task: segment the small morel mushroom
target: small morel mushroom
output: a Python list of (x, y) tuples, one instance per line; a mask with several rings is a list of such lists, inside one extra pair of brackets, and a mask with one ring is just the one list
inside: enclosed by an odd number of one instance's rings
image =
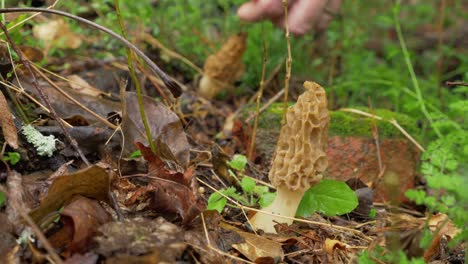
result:
[(200, 80), (198, 93), (205, 98), (210, 99), (217, 95), (221, 91), (229, 87), (232, 83), (240, 78), (244, 72), (245, 68), (242, 62), (242, 57), (246, 49), (246, 41), (247, 33), (238, 33), (238, 34), (231, 36), (218, 52), (209, 56), (206, 61), (204, 67), (204, 74), (201, 80)]
[(269, 174), (269, 178), (272, 183), (277, 189), (277, 195), (274, 202), (262, 210), (273, 214), (272, 216), (258, 211), (250, 221), (256, 229), (260, 229), (270, 233), (277, 233), (274, 227), (275, 222), (291, 224), (293, 220), (275, 216), (280, 215), (288, 217), (294, 217), (299, 204), (305, 191), (320, 181), (322, 177), (321, 173), (326, 169), (328, 162), (325, 150), (327, 143), (327, 136), (330, 117), (327, 107), (327, 99), (324, 89), (318, 84), (311, 82), (305, 82), (304, 85), (306, 92), (299, 96), (297, 103), (288, 110), (286, 116), (286, 122), (281, 130), (276, 149), (275, 157)]

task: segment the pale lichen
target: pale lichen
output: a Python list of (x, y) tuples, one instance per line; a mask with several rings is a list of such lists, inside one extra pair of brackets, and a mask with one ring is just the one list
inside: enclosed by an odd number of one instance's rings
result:
[(26, 138), (27, 142), (28, 142), (33, 145), (36, 150), (38, 155), (40, 156), (44, 156), (51, 157), (56, 149), (56, 145), (55, 144), (57, 140), (53, 135), (45, 136), (43, 135), (36, 129), (31, 125), (26, 125), (21, 129), (22, 133)]

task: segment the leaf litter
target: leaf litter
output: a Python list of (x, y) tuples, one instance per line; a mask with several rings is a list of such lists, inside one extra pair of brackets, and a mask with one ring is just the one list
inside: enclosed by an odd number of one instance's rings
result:
[[(179, 105), (168, 106), (152, 98), (156, 96), (154, 90), (147, 89), (149, 96), (143, 96), (143, 106), (150, 124), (150, 130), (157, 150), (155, 154), (146, 145), (148, 141), (140, 116), (136, 92), (124, 92), (127, 112), (121, 117), (121, 105), (109, 91), (103, 90), (76, 74), (68, 75), (70, 70), (66, 68), (69, 83), (50, 74), (51, 81), (40, 77), (40, 83), (59, 115), (71, 125), (68, 129), (96, 165), (87, 167), (72, 154), (73, 150), (64, 141), (64, 137), (56, 128), (56, 121), (50, 119), (47, 110), (37, 105), (45, 103), (40, 98), (33, 102), (26, 94), (39, 98), (28, 76), (18, 71), (18, 78), (7, 80), (18, 92), (16, 99), (34, 109), (29, 115), (42, 118), (34, 125), (41, 131), (59, 137), (61, 151), (50, 158), (40, 157), (17, 133), (7, 100), (3, 100), (3, 90), (0, 91), (0, 123), (3, 137), (11, 150), (19, 149), (22, 160), (18, 166), (0, 165), (2, 170), (8, 171), (7, 186), (0, 190), (8, 193), (7, 210), (0, 209), (0, 221), (5, 224), (0, 227), (0, 262), (40, 260), (45, 263), (48, 253), (43, 244), (31, 238), (20, 247), (13, 241), (25, 228), (24, 222), (10, 203), (24, 204), (18, 210), (25, 210), (41, 229), (56, 251), (68, 263), (184, 263), (238, 263), (242, 262), (265, 263), (295, 262), (300, 263), (345, 263), (356, 260), (357, 251), (394, 241), (409, 253), (421, 251), (418, 241), (425, 220), (421, 215), (411, 216), (396, 213), (384, 206), (372, 207), (373, 192), (365, 184), (353, 189), (358, 193), (359, 208), (347, 217), (330, 216), (326, 218), (317, 213), (307, 217), (308, 222), (298, 221), (290, 226), (277, 224), (278, 235), (270, 235), (252, 232), (241, 210), (231, 204), (220, 214), (213, 211), (205, 211), (209, 186), (199, 186), (196, 178), (202, 178), (217, 189), (238, 184), (229, 171), (229, 159), (237, 153), (245, 153), (249, 148), (250, 126), (236, 119), (236, 111), (244, 102), (231, 97), (227, 103), (214, 100), (208, 101), (191, 92), (184, 93)], [(72, 33), (63, 19), (44, 21), (33, 28), (33, 33), (46, 44), (43, 52), (47, 57), (51, 48), (64, 40), (62, 48), (75, 49), (82, 45), (83, 37)], [(50, 177), (36, 186), (44, 196), (32, 197), (21, 178), (34, 171), (34, 166), (53, 159), (58, 176), (49, 170), (45, 173)], [(429, 218), (429, 225), (438, 235), (439, 240), (451, 240), (458, 231), (443, 214)], [(240, 33), (231, 39), (240, 38), (238, 55), (229, 54), (235, 65), (231, 66), (227, 83), (238, 79), (243, 70), (240, 58), (245, 49), (246, 34)], [(268, 159), (253, 165), (249, 162), (245, 174), (265, 182)], [(215, 64), (224, 64), (222, 50), (213, 57)], [(441, 249), (434, 246), (424, 254), (432, 256), (440, 253)], [(142, 157), (128, 158), (135, 150), (140, 150)], [(374, 220), (368, 217), (371, 209), (376, 209), (377, 216)], [(188, 125), (184, 127), (180, 117), (188, 118)], [(63, 95), (65, 94), (77, 100), (79, 105)], [(62, 164), (71, 164), (65, 173)], [(78, 71), (87, 72), (91, 70), (78, 67)], [(224, 70), (213, 66), (222, 75)], [(109, 126), (104, 120), (111, 122), (115, 127)], [(114, 73), (119, 71), (108, 64)], [(118, 146), (123, 146), (123, 157)], [(109, 139), (115, 143), (109, 148)], [(113, 121), (110, 116), (119, 116)], [(121, 132), (114, 129), (121, 126)]]

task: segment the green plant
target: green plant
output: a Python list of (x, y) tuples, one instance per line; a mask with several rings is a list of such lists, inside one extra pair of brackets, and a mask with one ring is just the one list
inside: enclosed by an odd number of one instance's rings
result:
[[(320, 212), (328, 216), (339, 215), (351, 212), (358, 205), (358, 201), (354, 192), (343, 182), (332, 180), (322, 180), (320, 183), (310, 188), (304, 195), (297, 211), (296, 215), (305, 217), (311, 215), (315, 212)], [(269, 192), (269, 188), (266, 186), (257, 185), (253, 179), (247, 176), (243, 175), (242, 179), (238, 182), (243, 192), (239, 193), (234, 187), (230, 187), (211, 194), (208, 200), (207, 210), (216, 210), (221, 213), (227, 204), (227, 200), (225, 196), (231, 197), (238, 202), (246, 206), (253, 206), (258, 203), (261, 209), (271, 204), (275, 200), (276, 193)], [(234, 171), (242, 173), (247, 163), (247, 158), (242, 155), (235, 155), (232, 160), (227, 164), (234, 170), (228, 170), (230, 174), (237, 181), (237, 177)]]
[(340, 215), (348, 213), (357, 207), (358, 201), (356, 194), (344, 182), (333, 180), (321, 180), (318, 184), (313, 186), (307, 190), (304, 194), (295, 215), (304, 217), (309, 216), (316, 212), (320, 212), (328, 216)]
[(3, 162), (4, 161), (8, 161), (11, 165), (13, 165), (17, 164), (20, 160), (21, 157), (19, 153), (17, 152), (6, 152), (7, 156), (2, 157)]
[(142, 156), (142, 154), (140, 150), (138, 150), (134, 151), (132, 154), (131, 152), (130, 158), (137, 158)]
[(426, 262), (421, 258), (411, 258), (410, 260), (402, 250), (396, 251), (386, 251), (383, 247), (377, 246), (371, 251), (361, 251), (358, 256), (358, 264), (367, 264), (388, 263), (411, 264), (423, 264)]
[(432, 142), (428, 147), (427, 151), (422, 155), (422, 161), (421, 172), (423, 173), (427, 183), (427, 187), (433, 191), (429, 193), (424, 190), (410, 190), (406, 192), (406, 196), (418, 204), (426, 206), (431, 213), (439, 212), (446, 214), (461, 231), (451, 242), (451, 245), (468, 241), (468, 228), (466, 224), (468, 220), (468, 182), (465, 174), (468, 168), (466, 161), (468, 160), (468, 133), (464, 132), (454, 132), (450, 134)]
[[(227, 200), (225, 196), (229, 197), (246, 206), (254, 206), (258, 203), (261, 208), (268, 206), (275, 199), (275, 193), (270, 192), (268, 187), (256, 184), (255, 180), (243, 174), (243, 171), (247, 163), (247, 158), (242, 155), (235, 155), (232, 160), (228, 164), (234, 170), (229, 170), (229, 174), (238, 182), (242, 190), (242, 193), (237, 192), (236, 188), (230, 187), (211, 194), (208, 200), (207, 210), (216, 210), (221, 213), (227, 204)], [(241, 175), (242, 179), (239, 181), (235, 172)]]

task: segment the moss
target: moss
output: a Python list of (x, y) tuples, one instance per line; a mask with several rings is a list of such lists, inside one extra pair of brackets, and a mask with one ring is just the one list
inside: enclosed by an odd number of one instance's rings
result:
[[(338, 111), (330, 111), (331, 119), (329, 130), (329, 135), (350, 136), (357, 136), (372, 137), (373, 119), (354, 113)], [(378, 116), (382, 117), (385, 120), (376, 120), (380, 138), (381, 137), (386, 138), (403, 137), (402, 133), (394, 126), (387, 121), (394, 119), (411, 135), (415, 135), (418, 134), (415, 120), (410, 117), (403, 114), (397, 113), (384, 109), (375, 109), (374, 113)], [(279, 129), (282, 117), (283, 109), (283, 103), (274, 103), (260, 115), (259, 126), (259, 130), (269, 131), (273, 130), (279, 132)], [(249, 115), (255, 111), (255, 105), (244, 107), (240, 114), (241, 120), (245, 120)], [(368, 113), (370, 111), (366, 108), (357, 108)]]

